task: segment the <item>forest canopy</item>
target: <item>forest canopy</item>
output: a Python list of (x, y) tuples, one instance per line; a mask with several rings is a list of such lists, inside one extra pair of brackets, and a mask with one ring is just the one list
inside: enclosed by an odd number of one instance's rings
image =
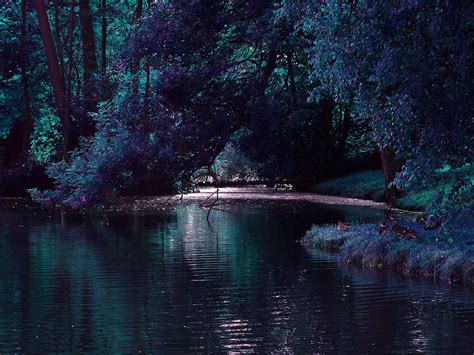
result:
[(380, 165), (384, 172), (388, 201), (398, 194), (409, 194), (434, 185), (442, 185), (427, 212), (448, 220), (473, 207), (474, 71), (474, 7), (470, 0), (448, 1), (408, 0), (391, 1), (291, 0), (272, 1), (214, 0), (176, 0), (140, 1), (81, 0), (76, 1), (2, 0), (1, 43), (0, 194), (29, 194), (44, 204), (89, 208), (105, 205), (119, 195), (160, 194), (188, 191), (205, 176), (217, 182), (238, 175), (242, 179), (291, 183), (298, 189), (309, 189), (317, 181)]

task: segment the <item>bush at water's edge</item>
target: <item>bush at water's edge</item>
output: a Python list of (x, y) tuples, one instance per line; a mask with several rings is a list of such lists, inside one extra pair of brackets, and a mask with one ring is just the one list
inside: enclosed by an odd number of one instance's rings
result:
[(393, 235), (386, 236), (378, 233), (378, 227), (374, 224), (363, 224), (353, 226), (347, 230), (343, 231), (334, 226), (314, 226), (310, 229), (302, 240), (302, 244), (308, 247), (314, 247), (328, 251), (338, 251), (344, 261), (359, 264), (366, 267), (385, 269), (395, 269), (407, 275), (420, 275), (453, 283), (462, 283), (474, 287), (474, 238), (472, 228), (456, 230), (451, 236), (441, 236), (432, 231), (418, 231), (420, 240), (409, 240)]

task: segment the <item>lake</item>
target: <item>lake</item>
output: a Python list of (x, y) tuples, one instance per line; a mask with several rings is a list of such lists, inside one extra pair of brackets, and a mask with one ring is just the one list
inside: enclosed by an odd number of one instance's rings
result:
[(79, 216), (20, 209), (7, 209), (0, 212), (0, 353), (23, 352), (31, 353), (84, 351), (117, 353), (146, 352), (170, 353), (177, 352), (222, 352), (229, 351), (322, 353), (388, 351), (470, 353), (474, 352), (474, 293), (467, 288), (452, 288), (445, 284), (436, 284), (429, 280), (405, 277), (398, 274), (364, 269), (338, 262), (337, 256), (306, 249), (295, 241), (301, 238), (313, 223), (364, 222), (381, 220), (385, 211), (363, 207), (339, 207), (287, 201), (235, 201), (231, 204), (218, 206), (207, 218), (207, 210), (199, 207), (197, 201), (190, 201), (171, 211), (160, 213), (117, 213), (102, 221), (87, 221)]

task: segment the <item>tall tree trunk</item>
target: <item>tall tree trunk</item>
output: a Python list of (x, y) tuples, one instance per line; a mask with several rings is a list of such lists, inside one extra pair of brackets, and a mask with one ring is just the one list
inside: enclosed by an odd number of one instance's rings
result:
[[(146, 79), (145, 86), (144, 101), (144, 105), (143, 112), (145, 120), (145, 127), (149, 129), (150, 123), (148, 119), (149, 111), (150, 86), (150, 62), (151, 58), (146, 58), (146, 64), (145, 62), (146, 68)], [(151, 0), (147, 0), (147, 8), (149, 9), (151, 5)]]
[(106, 0), (102, 0), (101, 5), (101, 60), (101, 73), (102, 79), (104, 79), (106, 75), (107, 65), (106, 51), (107, 43), (107, 19), (106, 14), (107, 2)]
[(277, 52), (275, 43), (272, 42), (269, 47), (269, 50), (266, 62), (266, 66), (263, 70), (261, 78), (259, 84), (261, 90), (262, 88), (262, 94), (268, 86), (270, 78), (276, 66), (277, 56)]
[(43, 41), (47, 63), (51, 78), (55, 99), (62, 125), (63, 133), (63, 159), (67, 161), (70, 141), (70, 125), (69, 118), (66, 111), (67, 104), (66, 100), (64, 79), (61, 75), (59, 67), (58, 58), (55, 49), (49, 21), (44, 2), (43, 0), (31, 0), (36, 10), (38, 18), (41, 36)]
[(288, 71), (288, 75), (290, 83), (291, 101), (291, 102), (294, 108), (297, 104), (296, 99), (296, 85), (294, 75), (293, 63), (292, 62), (293, 53), (290, 51), (287, 57)]
[[(80, 12), (81, 31), (82, 39), (83, 65), (83, 87), (84, 107), (86, 112), (97, 112), (97, 102), (95, 86), (93, 82), (93, 75), (98, 71), (98, 66), (96, 56), (96, 49), (92, 15), (89, 3), (89, 0), (80, 0), (79, 4)], [(93, 133), (89, 131), (88, 134)]]
[(393, 186), (389, 185), (395, 180), (396, 174), (400, 168), (400, 164), (392, 150), (388, 148), (380, 147), (379, 151), (383, 170), (385, 178), (385, 186), (386, 184), (385, 193), (385, 198), (387, 202), (392, 202), (396, 195), (398, 190)]
[(322, 110), (320, 126), (321, 134), (320, 145), (321, 149), (320, 156), (320, 172), (322, 176), (328, 176), (330, 172), (329, 165), (329, 161), (332, 150), (332, 133), (331, 135), (333, 116), (333, 110), (334, 106), (332, 100), (328, 98), (323, 99), (321, 104)]
[(139, 20), (141, 18), (143, 10), (143, 1), (141, 0), (137, 0), (137, 5), (135, 10), (134, 19), (135, 22)]
[(61, 42), (59, 16), (59, 2), (58, 0), (54, 0), (54, 32), (56, 45), (58, 56), (60, 72), (63, 77), (64, 75), (64, 62), (62, 46)]
[[(142, 0), (138, 0), (134, 14), (134, 21), (135, 23), (138, 22), (138, 21), (142, 15), (143, 9), (142, 10), (143, 5), (143, 1)], [(134, 74), (139, 70), (140, 64), (140, 58), (138, 57), (139, 58), (134, 58), (132, 62), (132, 73)]]
[[(74, 32), (75, 24), (75, 4), (71, 1), (70, 8), (68, 24), (68, 33), (66, 47), (66, 54), (68, 58), (67, 65), (67, 70), (65, 74), (66, 99), (67, 103), (67, 116), (70, 117), (72, 109), (71, 105), (72, 101), (72, 85), (73, 71), (75, 63), (73, 53)], [(77, 143), (75, 141), (74, 145)]]
[(144, 104), (143, 113), (146, 120), (145, 121), (146, 125), (148, 122), (149, 107), (150, 87), (150, 66), (148, 62), (146, 65), (146, 80), (145, 85)]
[(20, 41), (21, 47), (22, 57), (20, 62), (21, 76), (23, 97), (24, 107), (24, 116), (25, 128), (22, 141), (22, 154), (28, 150), (30, 143), (31, 132), (33, 127), (33, 120), (32, 116), (30, 98), (27, 69), (28, 65), (28, 52), (26, 46), (27, 18), (27, 8), (28, 0), (22, 0), (21, 7), (21, 14), (22, 20)]
[(335, 157), (336, 163), (340, 164), (344, 159), (346, 154), (347, 139), (348, 139), (349, 132), (351, 120), (351, 114), (349, 109), (347, 109), (343, 111), (343, 116), (342, 123), (340, 129), (340, 137), (337, 148), (335, 153)]
[[(138, 0), (137, 3), (134, 15), (134, 21), (135, 23), (139, 20), (142, 15), (143, 0)], [(132, 74), (136, 74), (138, 71), (140, 67), (140, 57), (132, 58), (131, 69)], [(134, 96), (137, 96), (138, 94), (139, 81), (138, 76), (137, 76), (133, 78), (133, 87)]]

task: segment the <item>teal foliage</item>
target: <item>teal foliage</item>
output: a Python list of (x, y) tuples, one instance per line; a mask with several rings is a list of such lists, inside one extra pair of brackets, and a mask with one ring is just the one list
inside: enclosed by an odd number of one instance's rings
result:
[(20, 56), (20, 46), (17, 39), (14, 35), (15, 31), (19, 31), (19, 23), (15, 9), (11, 6), (0, 5), (2, 10), (2, 21), (0, 21), (0, 45), (0, 58), (2, 79), (0, 83), (0, 139), (5, 139), (9, 133), (14, 121), (22, 115), (18, 111), (22, 104), (22, 96), (17, 94), (21, 91), (21, 80), (19, 68), (16, 64)]
[[(42, 193), (34, 191), (34, 197), (48, 203), (58, 203), (80, 208), (102, 203), (117, 193), (127, 193), (141, 187), (141, 193), (162, 193), (179, 189), (186, 190), (194, 173), (200, 169), (210, 168), (233, 134), (247, 121), (258, 115), (267, 115), (268, 104), (264, 93), (268, 80), (261, 81), (261, 67), (255, 64), (255, 57), (265, 58), (269, 49), (268, 41), (272, 36), (273, 7), (271, 3), (232, 5), (224, 1), (213, 2), (203, 1), (190, 4), (186, 0), (155, 4), (144, 16), (134, 30), (129, 45), (117, 62), (114, 74), (115, 86), (111, 100), (105, 104), (97, 119), (96, 135), (84, 140), (79, 148), (71, 154), (70, 162), (62, 162), (51, 165), (47, 172), (57, 181), (55, 190)], [(128, 64), (138, 58), (147, 58), (152, 90), (145, 105), (139, 71), (130, 75)], [(157, 186), (156, 190), (147, 189), (152, 184)], [(255, 21), (247, 22), (247, 15)]]
[(118, 191), (126, 192), (129, 187), (143, 184), (147, 176), (146, 172), (150, 170), (156, 171), (153, 179), (163, 189), (162, 193), (166, 193), (171, 183), (161, 179), (160, 170), (163, 175), (166, 164), (160, 164), (160, 160), (170, 163), (169, 155), (165, 156), (163, 147), (159, 146), (159, 142), (149, 133), (137, 131), (128, 126), (126, 121), (117, 119), (117, 114), (109, 107), (103, 107), (97, 117), (97, 133), (89, 139), (83, 139), (80, 148), (72, 152), (69, 164), (63, 161), (51, 164), (48, 168), (48, 174), (56, 180), (56, 189), (49, 191), (42, 191), (34, 190), (30, 191), (34, 199), (45, 204), (60, 204), (79, 209), (87, 207), (94, 207), (98, 208), (112, 201)]
[(19, 118), (17, 108), (21, 106), (21, 101), (18, 96), (16, 91), (18, 90), (20, 80), (18, 75), (14, 75), (13, 77), (2, 81), (2, 89), (0, 92), (0, 111), (1, 115), (0, 120), (0, 139), (4, 139), (8, 137), (11, 128), (13, 124), (14, 120)]
[(231, 141), (226, 146), (216, 159), (212, 167), (219, 182), (236, 183), (257, 181), (259, 180), (258, 173), (259, 168), (258, 164), (253, 161), (240, 151), (236, 145)]
[(471, 164), (467, 164), (463, 167), (454, 172), (447, 166), (443, 169), (439, 169), (432, 174), (431, 184), (420, 187), (416, 189), (406, 189), (410, 192), (394, 201), (395, 205), (407, 209), (414, 209), (418, 210), (423, 209), (433, 211), (439, 215), (443, 215), (452, 219), (460, 215), (465, 210), (473, 209), (473, 199), (474, 171)]
[[(20, 155), (45, 166), (56, 187), (50, 191), (32, 191), (34, 198), (46, 202), (81, 208), (103, 204), (118, 194), (150, 194), (188, 190), (198, 172), (207, 171), (224, 179), (260, 179), (291, 182), (300, 189), (308, 189), (319, 179), (353, 171), (345, 165), (381, 148), (394, 150), (404, 167), (393, 183), (409, 195), (401, 203), (423, 206), (441, 219), (453, 221), (464, 211), (473, 208), (473, 128), (474, 67), (472, 30), (474, 10), (469, 0), (439, 2), (433, 5), (421, 0), (404, 0), (396, 2), (296, 0), (275, 1), (181, 0), (150, 2), (146, 9), (137, 9), (146, 2), (131, 1), (108, 3), (105, 9), (97, 2), (90, 2), (97, 53), (103, 23), (106, 29), (104, 56), (97, 54), (97, 71), (85, 82), (82, 24), (74, 25), (74, 18), (81, 14), (78, 6), (48, 6), (61, 75), (65, 83), (72, 150), (68, 161), (62, 161), (64, 130), (58, 118), (36, 12), (29, 3), (12, 0), (1, 4), (3, 18), (1, 24), (0, 165), (13, 165)], [(368, 176), (362, 175), (326, 182), (317, 187), (327, 192), (381, 200), (381, 175)], [(25, 113), (25, 82), (29, 90), (31, 115)], [(33, 131), (16, 123), (32, 115)], [(86, 100), (86, 90), (93, 87), (94, 105)], [(20, 127), (18, 135), (10, 133), (12, 125)], [(27, 6), (23, 17), (21, 3)]]
[(39, 164), (47, 164), (54, 161), (53, 160), (57, 155), (63, 142), (61, 124), (60, 119), (50, 107), (47, 107), (39, 111), (39, 117), (35, 122), (33, 132), (31, 138), (31, 143), (30, 154)]
[[(472, 208), (472, 179), (469, 174), (460, 172), (471, 166), (474, 146), (472, 140), (474, 129), (472, 122), (474, 87), (474, 60), (472, 50), (474, 39), (471, 31), (474, 19), (474, 9), (470, 1), (445, 2), (429, 5), (425, 1), (373, 2), (365, 1), (350, 2), (328, 1), (289, 2), (289, 8), (303, 13), (298, 30), (311, 38), (312, 46), (308, 51), (313, 70), (311, 75), (314, 81), (320, 83), (311, 94), (311, 99), (318, 100), (329, 93), (338, 102), (351, 103), (355, 117), (369, 122), (379, 145), (395, 150), (399, 158), (406, 162), (395, 182), (399, 188), (412, 192), (428, 188), (442, 179), (446, 181), (449, 188), (440, 190), (435, 203), (431, 205), (430, 211), (446, 219), (453, 219), (461, 210)], [(445, 166), (450, 167), (442, 174), (434, 173)]]
[[(112, 186), (121, 186), (128, 177), (126, 173), (116, 174), (114, 170), (121, 164), (126, 156), (134, 151), (130, 141), (129, 133), (120, 123), (109, 120), (104, 120), (101, 125), (107, 125), (109, 129), (99, 129), (97, 134), (92, 139), (84, 141), (79, 149), (73, 152), (70, 164), (63, 161), (51, 164), (48, 168), (48, 174), (58, 182), (55, 190), (42, 192), (35, 190), (30, 191), (34, 199), (45, 204), (62, 204), (76, 208), (94, 205), (107, 200), (106, 194), (114, 191)], [(107, 186), (111, 186), (110, 191)]]

